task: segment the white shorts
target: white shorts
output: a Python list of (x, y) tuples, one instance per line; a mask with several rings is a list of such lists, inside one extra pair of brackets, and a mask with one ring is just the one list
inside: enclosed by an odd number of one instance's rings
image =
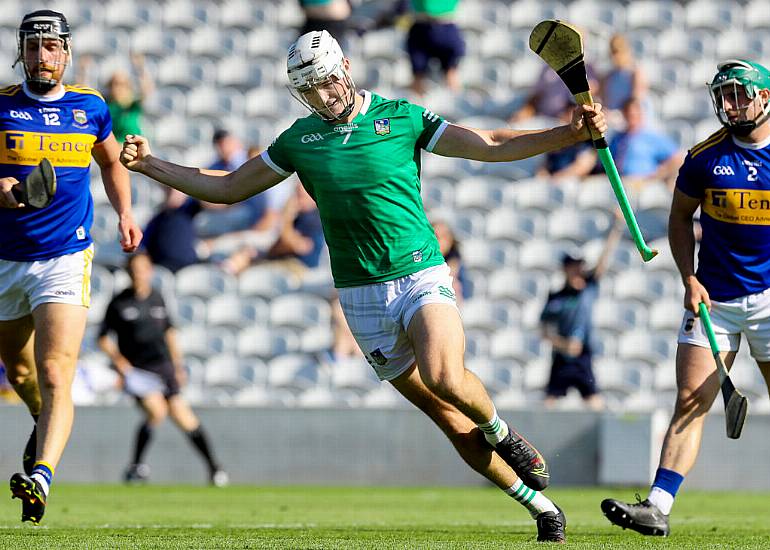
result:
[(351, 331), (367, 360), (381, 380), (392, 380), (407, 370), (415, 361), (414, 352), (405, 332), (414, 314), (424, 305), (437, 303), (451, 305), (457, 309), (456, 297), (453, 290), (449, 267), (445, 263), (390, 281), (361, 286), (338, 289), (341, 306)]
[[(762, 292), (723, 302), (713, 301), (710, 315), (715, 335), (720, 351), (738, 351), (741, 339), (741, 333), (745, 335), (753, 358), (762, 362), (770, 361), (770, 288)], [(709, 348), (709, 342), (700, 319), (689, 310), (685, 312), (678, 339), (679, 344), (689, 344)]]
[(0, 321), (19, 319), (29, 314), (41, 303), (62, 303), (90, 307), (90, 278), (94, 251), (93, 244), (81, 251), (51, 259), (27, 262), (0, 260)]

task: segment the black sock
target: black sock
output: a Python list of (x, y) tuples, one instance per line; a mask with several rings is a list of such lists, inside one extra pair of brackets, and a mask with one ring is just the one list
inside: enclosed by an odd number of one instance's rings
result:
[(39, 420), (40, 414), (31, 414), (32, 417), (35, 423), (36, 425), (38, 421)]
[(138, 464), (142, 462), (142, 458), (147, 446), (152, 438), (153, 428), (149, 423), (145, 422), (140, 427), (137, 433), (135, 445), (134, 464)]
[(206, 461), (211, 472), (213, 472), (218, 469), (218, 466), (214, 460), (210, 451), (207, 437), (202, 427), (199, 424), (198, 428), (186, 433), (192, 443), (199, 451)]

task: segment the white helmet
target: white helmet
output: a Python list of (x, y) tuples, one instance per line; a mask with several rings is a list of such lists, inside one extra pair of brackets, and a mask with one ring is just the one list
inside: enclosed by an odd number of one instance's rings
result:
[[(344, 55), (338, 43), (327, 31), (312, 31), (301, 36), (288, 48), (287, 72), (290, 83), (290, 91), (294, 97), (312, 112), (327, 120), (338, 120), (346, 117), (354, 108), (355, 86), (350, 76), (344, 67)], [(337, 99), (345, 105), (342, 113), (334, 115), (328, 107), (318, 107), (311, 104), (308, 98), (319, 97), (317, 88), (328, 83), (330, 80), (334, 80)]]

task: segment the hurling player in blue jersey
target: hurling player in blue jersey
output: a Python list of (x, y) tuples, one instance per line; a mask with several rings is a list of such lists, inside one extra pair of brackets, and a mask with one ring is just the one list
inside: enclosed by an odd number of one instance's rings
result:
[[(88, 88), (63, 85), (62, 78), (71, 58), (70, 28), (63, 14), (45, 9), (25, 14), (18, 31), (18, 59), (26, 74), (24, 83), (0, 89), (0, 357), (6, 366), (9, 379), (37, 422), (24, 454), (24, 473), (15, 473), (10, 480), (12, 494), (22, 500), (22, 521), (40, 523), (52, 477), (69, 437), (74, 417), (71, 388), (89, 306), (91, 261), (94, 253), (89, 231), (93, 217), (93, 202), (90, 192), (89, 168), (92, 156), (99, 166), (106, 192), (119, 218), (118, 230), (123, 251), (134, 252), (141, 239), (141, 231), (132, 218), (129, 175), (119, 161), (120, 147), (111, 133), (112, 127), (108, 109), (98, 92)], [(17, 202), (13, 191), (44, 157), (54, 165), (58, 187), (52, 202), (40, 210)]]
[[(658, 468), (648, 498), (632, 505), (609, 498), (602, 502), (602, 509), (612, 523), (649, 535), (668, 535), (669, 515), (679, 486), (694, 464), (699, 450), (704, 420), (721, 388), (707, 338), (697, 313), (699, 303), (704, 302), (710, 310), (718, 345), (728, 369), (733, 363), (742, 335), (746, 337), (750, 350), (770, 388), (770, 122), (770, 71), (755, 62), (732, 59), (719, 64), (717, 73), (709, 86), (716, 113), (723, 128), (691, 149), (679, 173), (669, 220), (669, 240), (685, 289), (684, 305), (686, 310), (679, 334), (676, 364), (678, 389), (675, 410), (665, 438)], [(701, 210), (702, 237), (696, 272), (694, 265), (693, 215), (699, 206)]]

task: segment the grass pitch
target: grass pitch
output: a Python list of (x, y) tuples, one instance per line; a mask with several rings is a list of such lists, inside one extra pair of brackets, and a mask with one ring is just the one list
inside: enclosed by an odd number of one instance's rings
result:
[[(265, 548), (316, 549), (484, 549), (543, 547), (535, 542), (535, 525), (521, 506), (493, 488), (393, 488), (261, 487), (236, 486), (224, 489), (187, 486), (165, 486), (55, 485), (43, 524), (36, 528), (19, 522), (20, 501), (0, 498), (0, 549), (196, 549), (200, 548), (257, 549)], [(633, 500), (632, 489), (549, 489), (548, 494), (564, 508), (568, 522), (568, 546), (576, 548), (690, 548), (770, 548), (770, 522), (766, 518), (770, 493), (716, 493), (684, 491), (675, 505), (671, 538), (648, 538), (609, 525), (599, 510), (600, 499), (610, 496)]]

